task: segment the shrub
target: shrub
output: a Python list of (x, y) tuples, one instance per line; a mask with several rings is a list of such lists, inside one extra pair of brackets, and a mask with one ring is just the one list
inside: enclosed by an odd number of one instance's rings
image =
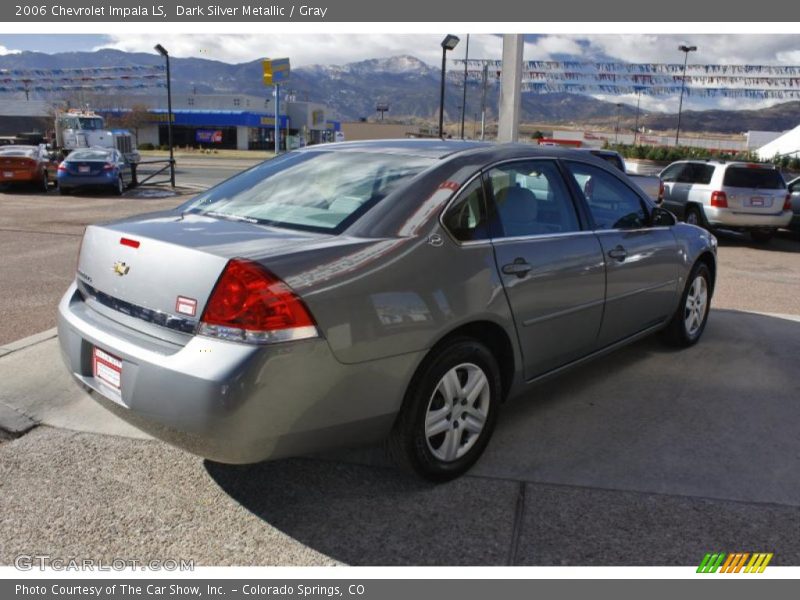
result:
[(138, 146), (138, 149), (147, 151), (150, 150), (154, 150), (155, 148), (154, 144), (147, 142), (148, 143), (143, 143)]

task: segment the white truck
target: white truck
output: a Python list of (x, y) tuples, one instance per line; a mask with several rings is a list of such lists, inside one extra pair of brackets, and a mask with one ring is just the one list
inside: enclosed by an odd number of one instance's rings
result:
[(133, 136), (129, 131), (120, 129), (112, 130), (106, 129), (103, 117), (88, 109), (70, 109), (65, 111), (57, 113), (55, 119), (55, 139), (56, 149), (65, 156), (74, 150), (80, 148), (97, 147), (116, 148), (134, 165), (140, 161), (140, 156), (133, 142)]

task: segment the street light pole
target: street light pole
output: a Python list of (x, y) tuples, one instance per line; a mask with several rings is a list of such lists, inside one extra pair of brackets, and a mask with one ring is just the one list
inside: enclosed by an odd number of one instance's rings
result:
[(448, 34), (441, 43), (442, 51), (441, 81), (440, 92), (440, 100), (439, 123), (438, 131), (440, 139), (444, 137), (443, 130), (444, 98), (445, 94), (446, 59), (446, 54), (448, 50), (453, 50), (457, 45), (460, 40), (457, 36)]
[(466, 40), (465, 57), (464, 70), (463, 93), (461, 113), (461, 122), (460, 136), (463, 141), (465, 134), (465, 120), (466, 106), (467, 86), (468, 70), (469, 48), (469, 41), (470, 37), (467, 33)]
[(622, 103), (616, 103), (617, 112), (616, 116), (615, 133), (615, 145), (619, 144), (618, 143), (619, 126), (621, 111)]
[(170, 176), (171, 187), (175, 187), (175, 166), (173, 146), (172, 125), (172, 113), (171, 84), (170, 61), (168, 52), (161, 44), (157, 44), (154, 48), (159, 54), (165, 58), (166, 62), (167, 93), (168, 97), (168, 119), (167, 123), (169, 154)]
[(690, 46), (681, 44), (678, 48), (679, 51), (684, 52), (685, 58), (683, 68), (683, 73), (681, 83), (681, 88), (679, 104), (678, 118), (676, 132), (675, 142), (676, 148), (679, 144), (679, 138), (681, 122), (682, 104), (683, 95), (684, 95), (686, 71), (687, 67), (689, 53), (697, 50), (697, 46)]
[(640, 109), (640, 104), (641, 90), (637, 90), (637, 104), (635, 124), (633, 145), (636, 146), (637, 142), (638, 132), (638, 128)]

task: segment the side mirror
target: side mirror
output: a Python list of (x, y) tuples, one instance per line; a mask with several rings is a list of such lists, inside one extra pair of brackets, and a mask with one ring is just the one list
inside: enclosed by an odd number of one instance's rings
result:
[(651, 225), (654, 227), (667, 227), (675, 225), (677, 221), (676, 217), (669, 211), (659, 206), (655, 206), (651, 214)]

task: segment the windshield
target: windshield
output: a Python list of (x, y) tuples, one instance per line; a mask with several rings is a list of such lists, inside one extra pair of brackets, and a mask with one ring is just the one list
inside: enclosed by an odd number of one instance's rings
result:
[(732, 166), (727, 169), (724, 177), (723, 186), (743, 188), (772, 189), (785, 189), (786, 185), (781, 174), (777, 171), (773, 169), (742, 167), (736, 167)]
[(111, 151), (86, 149), (88, 150), (77, 150), (70, 153), (66, 160), (69, 162), (84, 161), (105, 161), (111, 159)]
[(256, 223), (319, 231), (339, 230), (350, 223), (374, 204), (433, 164), (436, 159), (410, 156), (368, 153), (316, 151), (293, 153), (263, 163), (215, 187), (186, 204), (182, 209), (216, 217), (250, 221)]
[(95, 130), (102, 129), (103, 125), (103, 122), (101, 118), (94, 118), (83, 117), (79, 118), (80, 129), (85, 130)]

